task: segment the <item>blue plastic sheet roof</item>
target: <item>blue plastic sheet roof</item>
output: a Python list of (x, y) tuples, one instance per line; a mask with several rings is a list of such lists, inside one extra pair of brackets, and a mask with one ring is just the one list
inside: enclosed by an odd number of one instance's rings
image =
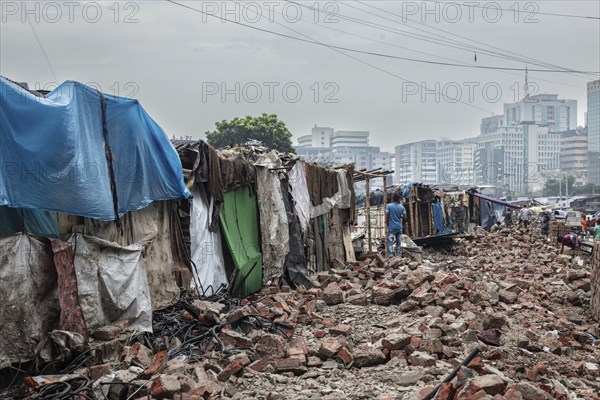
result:
[(521, 208), (520, 206), (503, 201), (495, 198), (491, 197), (478, 193), (473, 192), (469, 192), (470, 195), (483, 199), (495, 204), (505, 207), (516, 209)]
[[(73, 81), (67, 81), (45, 96), (39, 97), (0, 76), (0, 205), (54, 211), (104, 220), (114, 220), (115, 214), (109, 167), (103, 131), (101, 96), (95, 89)], [(152, 201), (187, 198), (191, 195), (184, 183), (180, 159), (165, 133), (149, 116), (137, 101), (105, 94), (109, 149), (112, 155), (119, 215), (148, 206)]]

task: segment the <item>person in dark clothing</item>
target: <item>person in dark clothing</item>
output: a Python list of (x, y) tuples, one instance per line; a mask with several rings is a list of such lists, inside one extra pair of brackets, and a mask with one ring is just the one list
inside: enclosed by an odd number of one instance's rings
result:
[(545, 211), (542, 216), (541, 231), (542, 234), (547, 236), (549, 233), (549, 225), (551, 217), (550, 218), (550, 213), (547, 211)]
[[(388, 229), (387, 234), (387, 249), (388, 257), (391, 257), (400, 255), (401, 246), (402, 230), (403, 219), (406, 217), (406, 211), (403, 205), (400, 204), (400, 195), (396, 193), (393, 197), (393, 203), (387, 204), (386, 209), (386, 216)], [(394, 244), (397, 246), (394, 252)]]
[(507, 227), (512, 225), (512, 211), (510, 208), (506, 208), (504, 214), (504, 225)]

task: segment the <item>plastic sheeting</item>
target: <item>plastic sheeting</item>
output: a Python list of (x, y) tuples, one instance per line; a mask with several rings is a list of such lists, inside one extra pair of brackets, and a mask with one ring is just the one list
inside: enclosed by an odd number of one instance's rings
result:
[(289, 227), (278, 173), (270, 170), (266, 167), (256, 167), (256, 191), (259, 208), (261, 239), (263, 258), (263, 283), (266, 285), (272, 283), (277, 280), (283, 275), (286, 256), (289, 252)]
[(58, 238), (58, 225), (53, 213), (46, 211), (32, 209), (16, 208), (10, 208), (6, 206), (0, 206), (0, 237), (7, 236), (17, 233), (26, 232), (35, 235), (52, 238)]
[[(116, 219), (103, 127), (103, 115), (100, 94), (94, 89), (79, 83), (67, 81), (44, 97), (38, 97), (17, 85), (0, 77), (0, 175), (0, 204), (16, 208), (31, 208), (84, 216), (104, 220)], [(186, 198), (190, 195), (184, 183), (179, 157), (163, 131), (148, 115), (136, 100), (106, 95), (106, 122), (109, 146), (112, 154), (119, 214), (143, 208), (155, 200)]]
[(124, 320), (129, 322), (127, 329), (137, 331), (152, 332), (152, 311), (149, 288), (144, 265), (141, 258), (143, 246), (139, 244), (134, 244), (124, 247), (112, 242), (79, 234), (73, 234), (69, 240), (74, 250), (74, 262), (77, 281), (79, 301), (88, 330), (92, 330), (115, 322)]
[(443, 209), (441, 204), (439, 200), (434, 201), (431, 205), (433, 213), (433, 219), (435, 230), (435, 235), (442, 235), (454, 233), (452, 229), (444, 225), (443, 213)]
[(92, 236), (124, 246), (135, 244), (143, 245), (144, 250), (142, 254), (149, 287), (153, 310), (159, 310), (174, 304), (179, 298), (179, 286), (177, 282), (178, 275), (182, 275), (181, 287), (189, 287), (191, 275), (182, 247), (183, 239), (180, 237), (176, 212), (172, 201), (159, 201), (154, 202), (144, 209), (127, 213), (122, 219), (120, 228), (114, 221), (106, 222), (90, 219), (85, 219), (85, 235)]
[(25, 234), (19, 234), (0, 239), (0, 369), (13, 363), (31, 361), (35, 356), (35, 350), (39, 343), (44, 340), (47, 333), (58, 326), (60, 310), (57, 295), (57, 276), (50, 244), (46, 239), (38, 238)]
[(336, 170), (337, 177), (338, 189), (334, 196), (322, 199), (322, 203), (317, 206), (310, 205), (310, 217), (315, 218), (331, 211), (336, 206), (341, 209), (346, 209), (351, 207), (351, 193), (348, 184), (346, 171), (341, 169)]
[(292, 195), (294, 199), (294, 208), (295, 212), (298, 217), (301, 229), (303, 233), (306, 233), (310, 223), (310, 196), (308, 190), (306, 175), (305, 164), (303, 161), (297, 161), (289, 172), (289, 182), (292, 189)]
[(289, 252), (286, 257), (285, 264), (284, 277), (290, 286), (294, 288), (301, 285), (307, 288), (314, 287), (308, 275), (306, 258), (303, 246), (302, 234), (298, 216), (294, 212), (295, 210), (293, 206), (294, 201), (289, 183), (289, 180), (281, 180), (281, 189), (286, 210), (289, 229)]
[(480, 226), (486, 230), (489, 231), (493, 225), (497, 222), (496, 216), (493, 207), (493, 203), (483, 199), (480, 199), (479, 203), (480, 215)]
[(209, 205), (206, 194), (199, 186), (195, 186), (192, 191), (193, 196), (193, 201), (190, 214), (191, 258), (195, 266), (193, 269), (194, 277), (192, 281), (192, 287), (199, 286), (199, 291), (206, 296), (212, 295), (223, 285), (228, 286), (228, 281), (223, 257), (220, 232), (211, 232), (209, 228), (212, 213), (213, 201)]
[(256, 196), (251, 187), (245, 186), (225, 194), (220, 217), (221, 226), (236, 272), (232, 283), (231, 292), (234, 296), (246, 296), (260, 290), (262, 286), (262, 258), (257, 205)]

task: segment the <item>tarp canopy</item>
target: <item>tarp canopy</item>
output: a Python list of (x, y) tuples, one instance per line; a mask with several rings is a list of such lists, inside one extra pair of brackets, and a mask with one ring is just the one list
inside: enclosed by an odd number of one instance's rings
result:
[(518, 205), (512, 204), (492, 197), (486, 196), (482, 194), (473, 192), (468, 192), (469, 194), (470, 195), (486, 200), (490, 202), (501, 206), (516, 209), (522, 208)]
[(260, 290), (262, 286), (262, 259), (257, 202), (256, 195), (251, 187), (244, 186), (233, 191), (225, 193), (223, 205), (220, 216), (221, 227), (237, 273), (232, 283), (231, 291), (233, 295), (243, 297)]
[[(188, 198), (190, 194), (184, 183), (179, 157), (162, 129), (149, 116), (136, 100), (101, 94), (93, 88), (69, 80), (43, 97), (39, 97), (4, 78), (0, 78), (0, 205), (54, 211), (104, 220), (115, 219), (113, 185), (118, 200), (118, 214), (122, 215), (128, 211), (144, 208), (153, 201)], [(110, 183), (114, 175), (114, 185)]]

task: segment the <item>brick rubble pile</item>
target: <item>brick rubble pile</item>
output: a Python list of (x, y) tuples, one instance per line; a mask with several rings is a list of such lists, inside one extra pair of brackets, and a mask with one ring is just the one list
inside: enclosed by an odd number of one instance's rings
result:
[[(600, 391), (600, 327), (590, 316), (590, 258), (585, 255), (559, 255), (557, 244), (535, 234), (519, 231), (491, 233), (476, 229), (472, 237), (446, 249), (426, 251), (420, 264), (407, 257), (384, 259), (378, 256), (354, 263), (337, 262), (329, 272), (315, 275), (316, 288), (304, 289), (265, 287), (261, 292), (242, 300), (239, 305), (227, 306), (218, 302), (191, 300), (171, 318), (155, 319), (155, 335), (132, 338), (112, 326), (92, 344), (103, 349), (96, 365), (82, 365), (71, 374), (89, 377), (91, 389), (85, 392), (88, 398), (129, 399), (282, 399), (422, 399), (477, 347), (482, 352), (459, 371), (454, 379), (441, 385), (434, 399), (536, 400), (541, 399), (595, 399)], [(29, 396), (39, 393), (39, 382), (29, 378)], [(158, 338), (156, 332), (168, 332)]]

